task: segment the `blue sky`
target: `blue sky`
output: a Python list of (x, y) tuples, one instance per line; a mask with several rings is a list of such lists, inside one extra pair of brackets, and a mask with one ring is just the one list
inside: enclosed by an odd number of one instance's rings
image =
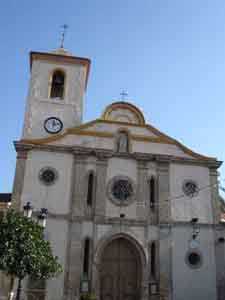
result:
[[(165, 133), (175, 138), (196, 151), (211, 156), (216, 156), (220, 160), (225, 160), (225, 21), (225, 0), (219, 0), (112, 0), (78, 0), (74, 1), (44, 0), (9, 0), (1, 3), (0, 17), (1, 57), (1, 70), (0, 75), (1, 87), (0, 150), (1, 156), (0, 179), (0, 192), (11, 191), (15, 168), (16, 154), (12, 142), (20, 138), (22, 128), (29, 76), (29, 51), (48, 51), (59, 47), (60, 25), (67, 23), (69, 27), (64, 46), (75, 55), (87, 57), (92, 60), (91, 70), (86, 98), (84, 120), (88, 121), (99, 116), (107, 104), (119, 99), (119, 95), (122, 89), (127, 90), (131, 101), (143, 110), (148, 121)], [(225, 179), (225, 167), (221, 167), (221, 177)]]

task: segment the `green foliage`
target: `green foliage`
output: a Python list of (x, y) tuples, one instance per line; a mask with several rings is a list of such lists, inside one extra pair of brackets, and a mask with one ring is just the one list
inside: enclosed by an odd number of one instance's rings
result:
[(97, 299), (95, 294), (93, 293), (86, 293), (81, 295), (80, 300), (96, 300)]
[(28, 275), (34, 278), (41, 279), (46, 279), (54, 276), (58, 274), (62, 271), (62, 267), (58, 262), (58, 258), (53, 256), (50, 243), (43, 238), (43, 228), (37, 224), (34, 220), (26, 218), (19, 213), (13, 210), (8, 210), (5, 216), (0, 218), (0, 269), (8, 275), (14, 276), (22, 279)]

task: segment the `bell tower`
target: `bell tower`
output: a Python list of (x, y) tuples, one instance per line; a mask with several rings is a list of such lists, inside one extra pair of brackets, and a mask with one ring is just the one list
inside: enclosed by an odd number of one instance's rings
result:
[(86, 58), (76, 57), (74, 56), (63, 48), (59, 48), (59, 49), (50, 53), (36, 52), (30, 52), (30, 60), (31, 76), (27, 101), (22, 139), (29, 139), (42, 138), (59, 133), (68, 128), (80, 125), (82, 121), (83, 109), (83, 101), (87, 85), (88, 77), (90, 66), (90, 60)]

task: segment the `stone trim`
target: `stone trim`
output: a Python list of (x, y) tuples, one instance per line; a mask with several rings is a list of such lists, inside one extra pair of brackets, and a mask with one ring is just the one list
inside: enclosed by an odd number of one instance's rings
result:
[(214, 159), (206, 160), (198, 158), (193, 159), (189, 158), (173, 156), (173, 155), (149, 154), (136, 152), (130, 153), (116, 153), (112, 150), (108, 150), (99, 148), (92, 148), (76, 146), (64, 146), (43, 144), (37, 145), (39, 144), (29, 144), (22, 141), (15, 141), (14, 144), (17, 151), (24, 150), (28, 151), (33, 150), (42, 150), (47, 151), (72, 153), (76, 154), (90, 156), (88, 155), (93, 155), (99, 158), (121, 157), (126, 158), (138, 160), (154, 161), (167, 163), (171, 162), (184, 164), (204, 166), (211, 167), (216, 169), (221, 166), (222, 162)]
[(101, 257), (103, 252), (105, 248), (109, 243), (115, 239), (120, 238), (124, 238), (128, 240), (133, 244), (137, 251), (139, 255), (141, 263), (142, 282), (141, 287), (141, 300), (147, 300), (148, 298), (148, 288), (147, 267), (147, 259), (146, 252), (143, 247), (138, 241), (137, 239), (128, 233), (124, 232), (120, 232), (118, 233), (116, 229), (113, 233), (112, 231), (111, 234), (107, 234), (102, 237), (98, 242), (96, 247), (94, 250), (94, 256), (92, 274), (93, 281), (93, 285), (96, 289), (95, 292), (97, 296), (97, 299), (100, 299), (100, 285), (99, 272), (99, 268), (101, 261)]

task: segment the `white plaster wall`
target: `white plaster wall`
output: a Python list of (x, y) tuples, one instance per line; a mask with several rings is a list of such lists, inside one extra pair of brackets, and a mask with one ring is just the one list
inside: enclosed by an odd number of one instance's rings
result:
[(112, 150), (114, 149), (114, 139), (105, 138), (101, 137), (102, 138), (91, 136), (71, 135), (67, 135), (61, 139), (54, 142), (48, 143), (52, 145), (57, 145), (76, 146), (80, 146), (90, 148), (96, 148)]
[[(81, 65), (72, 65), (60, 63), (55, 63), (44, 61), (34, 60), (33, 63), (29, 90), (26, 109), (29, 111), (24, 114), (26, 115), (25, 120), (23, 138), (38, 138), (47, 136), (50, 134), (43, 130), (43, 124), (45, 119), (51, 116), (60, 117), (64, 124), (65, 129), (66, 128), (81, 124), (83, 108), (83, 97), (85, 86), (85, 68)], [(65, 92), (64, 99), (60, 100), (48, 98), (50, 83), (50, 77), (53, 71), (58, 68), (63, 69), (66, 75), (65, 84)]]
[[(29, 151), (26, 163), (26, 168), (25, 173), (24, 186), (21, 199), (22, 203), (22, 207), (27, 201), (31, 201), (35, 208), (35, 209), (39, 209), (43, 207), (47, 208), (51, 213), (56, 213), (65, 214), (69, 212), (69, 207), (71, 192), (71, 177), (73, 161), (73, 157), (72, 154), (57, 153), (53, 152), (35, 151)], [(42, 168), (48, 166), (52, 167), (56, 169), (58, 173), (58, 178), (54, 184), (47, 186), (40, 182), (39, 177), (39, 173)]]
[(178, 227), (173, 229), (172, 240), (172, 265), (173, 287), (173, 300), (201, 300), (199, 299), (215, 300), (217, 299), (216, 294), (216, 279), (215, 256), (215, 251), (214, 253), (215, 245), (213, 231), (208, 228), (201, 228), (199, 236), (199, 245), (198, 250), (202, 252), (203, 262), (201, 268), (193, 269), (188, 266), (185, 261), (185, 256), (188, 250), (188, 242), (190, 238), (191, 232), (191, 228)]
[[(68, 134), (68, 135), (56, 141), (49, 143), (53, 145), (79, 146), (93, 148), (98, 148), (102, 149), (115, 150), (115, 138), (105, 138), (103, 137), (75, 135)], [(181, 150), (175, 145), (167, 144), (156, 143), (136, 141), (132, 140), (131, 143), (131, 152), (137, 152), (151, 154), (170, 155), (180, 157), (189, 158), (193, 158), (193, 157), (185, 153)]]
[(64, 220), (54, 219), (48, 219), (46, 229), (47, 233), (47, 237), (51, 244), (53, 250), (53, 254), (59, 258), (59, 261), (63, 268), (63, 273), (62, 273), (57, 277), (48, 280), (47, 283), (47, 300), (59, 300), (63, 299), (64, 283), (65, 270), (64, 269), (66, 262), (66, 257), (68, 226), (68, 222)]
[(132, 141), (132, 152), (148, 153), (152, 154), (171, 155), (181, 157), (190, 158), (194, 158), (189, 155), (185, 153), (175, 145), (167, 144), (156, 143), (146, 142), (136, 141)]
[[(173, 220), (178, 221), (189, 221), (196, 216), (199, 220), (199, 222), (206, 223), (212, 223), (212, 217), (211, 196), (210, 187), (207, 187), (210, 185), (209, 172), (208, 168), (200, 166), (189, 165), (179, 164), (170, 164), (170, 196), (172, 199), (178, 196), (183, 196), (177, 199), (171, 200), (172, 212), (172, 216)], [(197, 182), (200, 189), (201, 189), (196, 197), (191, 198), (184, 195), (182, 188), (183, 182), (188, 179), (193, 180)]]
[(91, 125), (84, 129), (89, 130), (104, 132), (116, 133), (119, 130), (124, 128), (128, 129), (131, 134), (144, 136), (157, 137), (155, 134), (148, 129), (143, 127), (133, 126), (125, 126), (122, 124), (117, 124), (102, 123), (98, 123)]
[[(137, 168), (136, 161), (134, 160), (115, 158), (111, 158), (108, 163), (107, 174), (106, 182), (109, 183), (110, 179), (111, 179), (116, 176), (121, 176), (119, 175), (128, 176), (133, 181), (136, 186), (137, 184)], [(106, 215), (112, 217), (119, 217), (120, 213), (124, 213), (126, 216), (126, 218), (136, 218), (136, 200), (131, 204), (127, 206), (123, 207), (117, 206), (110, 201), (106, 194)]]

